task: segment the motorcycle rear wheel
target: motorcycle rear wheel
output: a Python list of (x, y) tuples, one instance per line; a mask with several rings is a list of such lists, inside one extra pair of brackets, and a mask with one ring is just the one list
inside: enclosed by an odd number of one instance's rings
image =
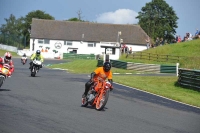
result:
[(101, 111), (105, 106), (108, 100), (109, 96), (109, 90), (108, 89), (104, 95), (103, 93), (102, 97), (99, 96), (97, 100), (96, 106), (96, 110)]

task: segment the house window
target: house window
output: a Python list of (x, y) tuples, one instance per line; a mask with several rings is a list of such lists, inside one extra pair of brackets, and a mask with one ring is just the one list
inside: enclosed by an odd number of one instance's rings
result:
[(110, 48), (106, 48), (106, 54), (112, 54), (112, 49)]
[(38, 39), (38, 43), (41, 44), (49, 44), (50, 42), (50, 40), (48, 39)]
[(106, 48), (106, 54), (115, 55), (115, 48)]
[(72, 46), (72, 42), (70, 41), (64, 41), (64, 45)]
[(67, 45), (70, 46), (72, 46), (72, 42), (71, 41), (67, 41)]
[(96, 47), (96, 43), (88, 43), (88, 47)]
[(44, 44), (51, 44), (49, 42), (51, 41), (48, 39), (44, 39)]
[(38, 43), (41, 44), (43, 44), (44, 40), (42, 39), (38, 39)]

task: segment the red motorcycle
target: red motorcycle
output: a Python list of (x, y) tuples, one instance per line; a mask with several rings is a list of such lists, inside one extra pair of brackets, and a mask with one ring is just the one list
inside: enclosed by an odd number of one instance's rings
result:
[(89, 91), (83, 103), (82, 104), (83, 107), (89, 106), (87, 105), (89, 104), (94, 107), (95, 107), (95, 109), (99, 111), (103, 109), (105, 106), (108, 100), (109, 94), (109, 93), (111, 86), (110, 82), (106, 81), (99, 77), (98, 78), (94, 80), (94, 84), (91, 86)]
[(0, 65), (0, 88), (3, 84), (3, 83), (8, 76), (7, 75), (9, 74), (10, 70), (9, 71), (10, 66), (7, 64), (2, 64), (4, 65)]

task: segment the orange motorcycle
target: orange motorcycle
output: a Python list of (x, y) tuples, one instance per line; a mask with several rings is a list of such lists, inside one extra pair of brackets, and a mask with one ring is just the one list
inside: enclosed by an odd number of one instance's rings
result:
[(94, 80), (94, 84), (91, 86), (89, 91), (86, 97), (84, 102), (82, 104), (83, 107), (89, 106), (87, 105), (89, 104), (94, 107), (95, 107), (95, 109), (99, 111), (103, 109), (105, 106), (108, 100), (109, 94), (109, 93), (111, 86), (110, 82), (106, 81), (99, 77), (98, 78)]

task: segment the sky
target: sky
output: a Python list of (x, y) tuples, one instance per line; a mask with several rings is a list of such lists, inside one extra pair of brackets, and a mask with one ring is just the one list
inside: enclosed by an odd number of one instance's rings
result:
[[(81, 12), (81, 19), (87, 21), (100, 23), (121, 24), (137, 24), (139, 20), (135, 18), (141, 10), (141, 8), (145, 6), (145, 4), (153, 0), (0, 0), (0, 27), (2, 24), (6, 24), (5, 18), (9, 18), (10, 14), (13, 14), (17, 18), (24, 17), (30, 12), (38, 10), (44, 11), (44, 12), (49, 14), (55, 18), (55, 20), (65, 20), (76, 17), (78, 18), (78, 12)], [(168, 5), (173, 8), (176, 14), (179, 18), (177, 22), (178, 22), (178, 27), (176, 30), (176, 34), (181, 36), (183, 38), (188, 32), (194, 35), (196, 31), (196, 29), (200, 29), (200, 0), (165, 0)]]

